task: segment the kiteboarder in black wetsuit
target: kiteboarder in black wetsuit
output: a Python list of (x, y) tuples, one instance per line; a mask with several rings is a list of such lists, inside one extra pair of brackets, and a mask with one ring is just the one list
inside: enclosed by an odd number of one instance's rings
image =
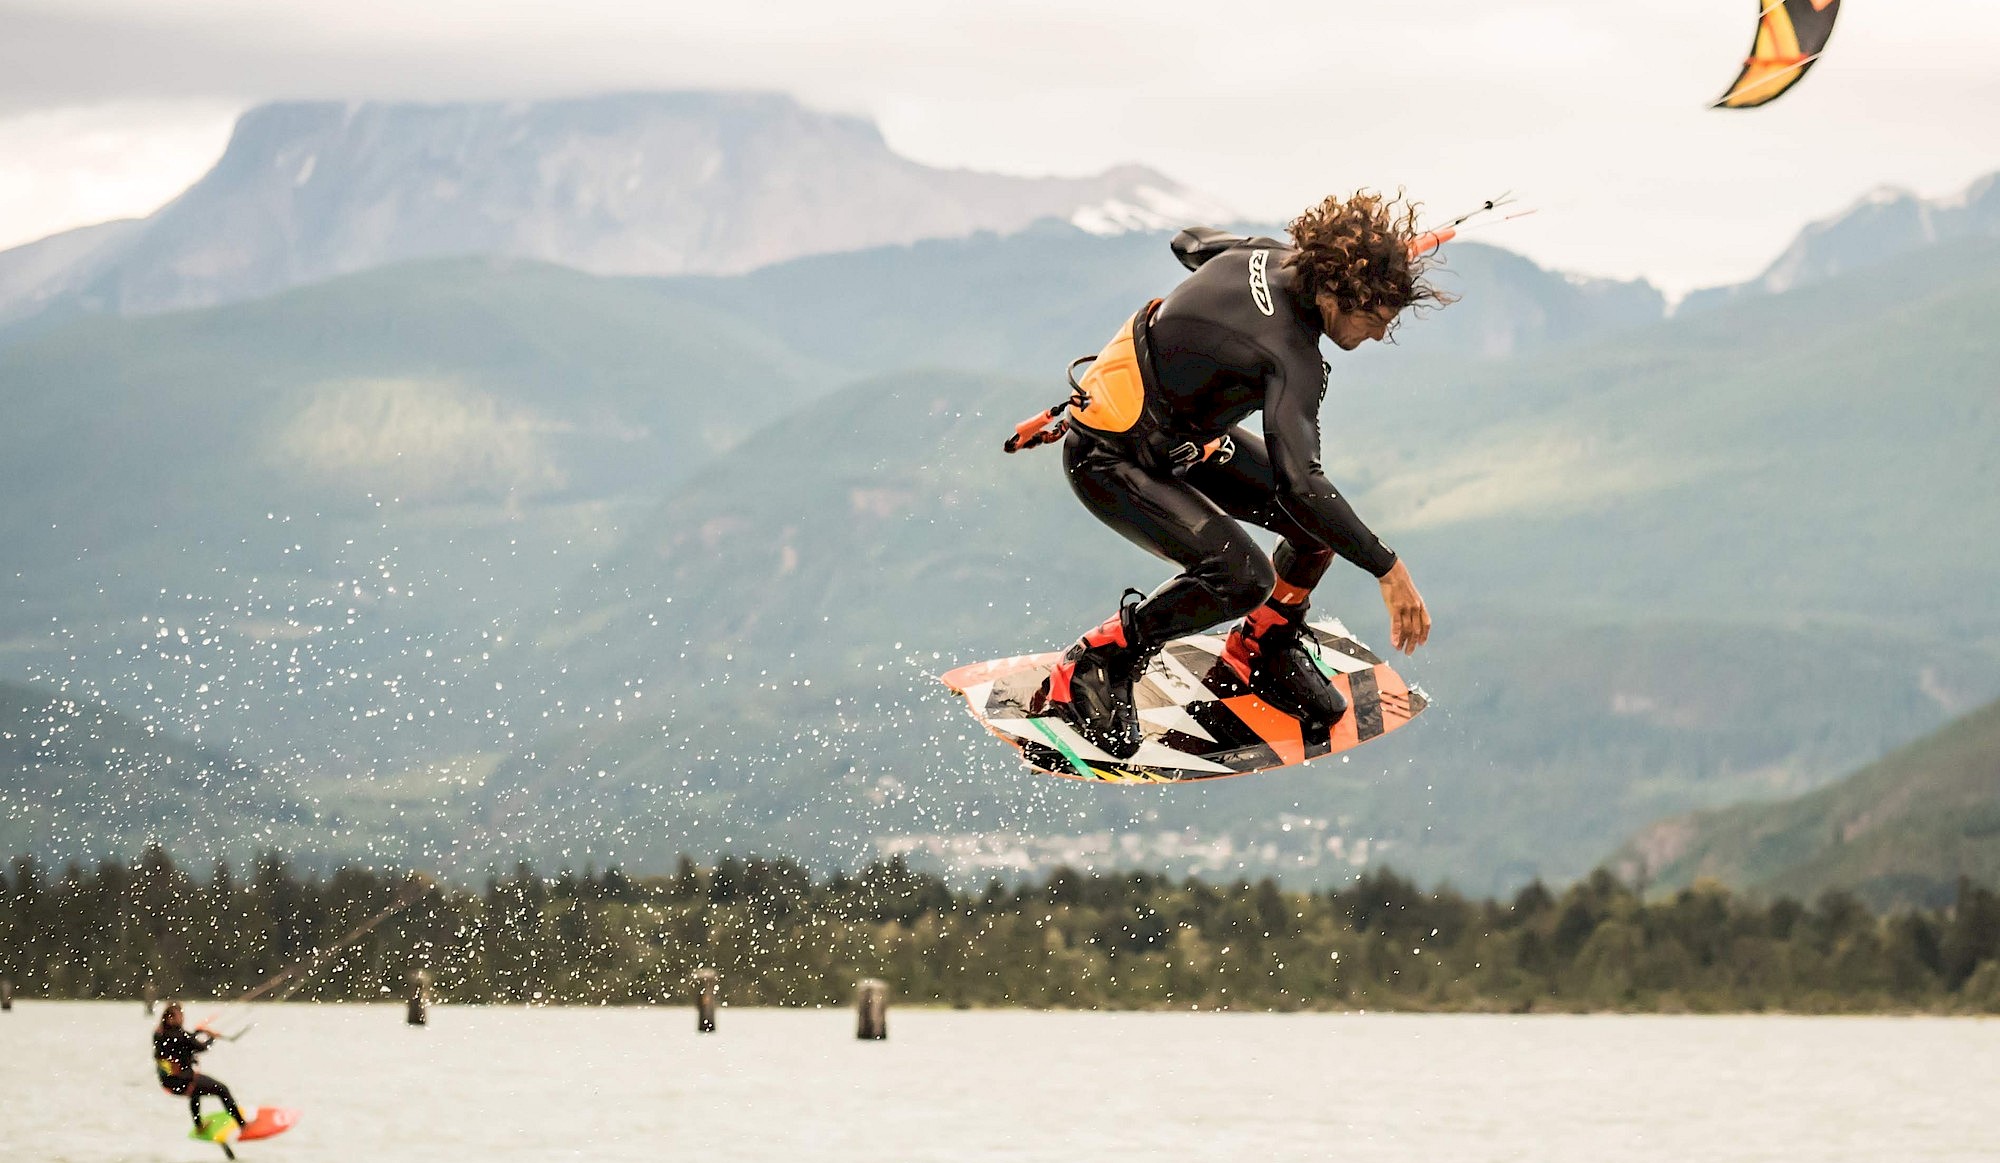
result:
[[(1431, 617), (1404, 564), (1368, 528), (1321, 471), (1319, 414), (1329, 369), (1319, 354), (1322, 334), (1344, 351), (1385, 337), (1405, 307), (1444, 299), (1423, 281), (1412, 206), (1365, 191), (1345, 199), (1330, 197), (1290, 223), (1291, 243), (1191, 227), (1171, 242), (1191, 276), (1136, 315), (1098, 358), (1083, 382), (1064, 445), (1065, 467), (1074, 492), (1093, 514), (1139, 546), (1182, 567), (1182, 572), (1087, 633), (1069, 650), (1042, 692), (1097, 747), (1128, 759), (1143, 741), (1131, 688), (1153, 654), (1169, 640), (1236, 618), (1215, 681), (1238, 680), (1270, 704), (1308, 723), (1331, 728), (1347, 706), (1306, 650), (1304, 620), (1310, 593), (1338, 554), (1378, 577), (1395, 648), (1410, 653), (1427, 640)], [(1238, 522), (1260, 525), (1284, 538), (1269, 558)], [(1261, 434), (1238, 425), (1253, 412), (1262, 412)]]
[(189, 1031), (185, 1029), (182, 1008), (177, 1002), (168, 1002), (152, 1035), (154, 1059), (159, 1083), (169, 1094), (188, 1097), (190, 1112), (198, 1129), (201, 1124), (200, 1101), (205, 1094), (217, 1097), (229, 1115), (241, 1126), (248, 1126), (248, 1120), (239, 1108), (228, 1087), (215, 1078), (197, 1072), (194, 1059), (213, 1045), (214, 1035), (205, 1030)]

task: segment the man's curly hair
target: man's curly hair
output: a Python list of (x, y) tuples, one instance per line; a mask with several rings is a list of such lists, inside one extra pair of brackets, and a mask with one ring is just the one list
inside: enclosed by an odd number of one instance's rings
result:
[(1300, 275), (1302, 293), (1314, 300), (1324, 293), (1332, 294), (1343, 312), (1363, 312), (1386, 306), (1399, 311), (1416, 305), (1446, 305), (1455, 298), (1429, 285), (1423, 278), (1433, 263), (1409, 254), (1409, 241), (1419, 233), (1415, 222), (1419, 204), (1405, 200), (1401, 191), (1393, 198), (1363, 188), (1346, 198), (1332, 194), (1291, 221), (1288, 229), (1297, 249), (1285, 263)]

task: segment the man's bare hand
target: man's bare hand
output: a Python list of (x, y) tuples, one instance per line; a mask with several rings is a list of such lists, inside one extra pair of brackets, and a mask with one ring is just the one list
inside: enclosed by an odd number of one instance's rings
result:
[(1399, 559), (1393, 568), (1379, 579), (1383, 601), (1390, 620), (1390, 643), (1393, 649), (1409, 655), (1427, 641), (1432, 625), (1430, 614), (1423, 598), (1414, 585), (1404, 564)]

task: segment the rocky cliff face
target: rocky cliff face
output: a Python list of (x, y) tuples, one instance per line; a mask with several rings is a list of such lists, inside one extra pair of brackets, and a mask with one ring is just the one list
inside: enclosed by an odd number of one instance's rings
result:
[(735, 273), (802, 256), (991, 231), (1008, 234), (1038, 219), (1059, 218), (1100, 234), (1229, 218), (1228, 212), (1145, 168), (1121, 167), (1087, 179), (1027, 179), (925, 166), (894, 154), (868, 121), (814, 112), (778, 95), (683, 93), (627, 95), (535, 103), (413, 104), (281, 103), (255, 108), (243, 117), (223, 158), (198, 184), (140, 225), (90, 249), (89, 262), (50, 264), (66, 248), (41, 243), (32, 264), (18, 254), (1, 256), (0, 318), (67, 300), (90, 309), (135, 313), (217, 304), (402, 260), (458, 253), (541, 259), (603, 274)]

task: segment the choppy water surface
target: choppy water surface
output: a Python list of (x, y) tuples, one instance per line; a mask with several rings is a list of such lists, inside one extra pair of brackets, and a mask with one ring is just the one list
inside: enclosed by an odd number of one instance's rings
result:
[[(845, 1011), (724, 1010), (717, 1035), (696, 1035), (691, 1011), (439, 1007), (427, 1029), (405, 1028), (399, 1006), (262, 1006), (255, 1030), (203, 1060), (244, 1099), (302, 1108), (303, 1123), (285, 1138), (240, 1148), (243, 1159), (302, 1163), (417, 1160), (971, 1161), (1288, 1160), (1615, 1163), (1626, 1160), (1972, 1161), (2000, 1154), (2000, 1021), (1966, 1019), (1084, 1014), (891, 1010), (891, 1041), (859, 1044)], [(220, 1151), (185, 1139), (185, 1103), (161, 1094), (150, 1075), (147, 1019), (136, 1004), (22, 1002), (0, 1018), (0, 1157), (9, 1160), (219, 1160)]]

